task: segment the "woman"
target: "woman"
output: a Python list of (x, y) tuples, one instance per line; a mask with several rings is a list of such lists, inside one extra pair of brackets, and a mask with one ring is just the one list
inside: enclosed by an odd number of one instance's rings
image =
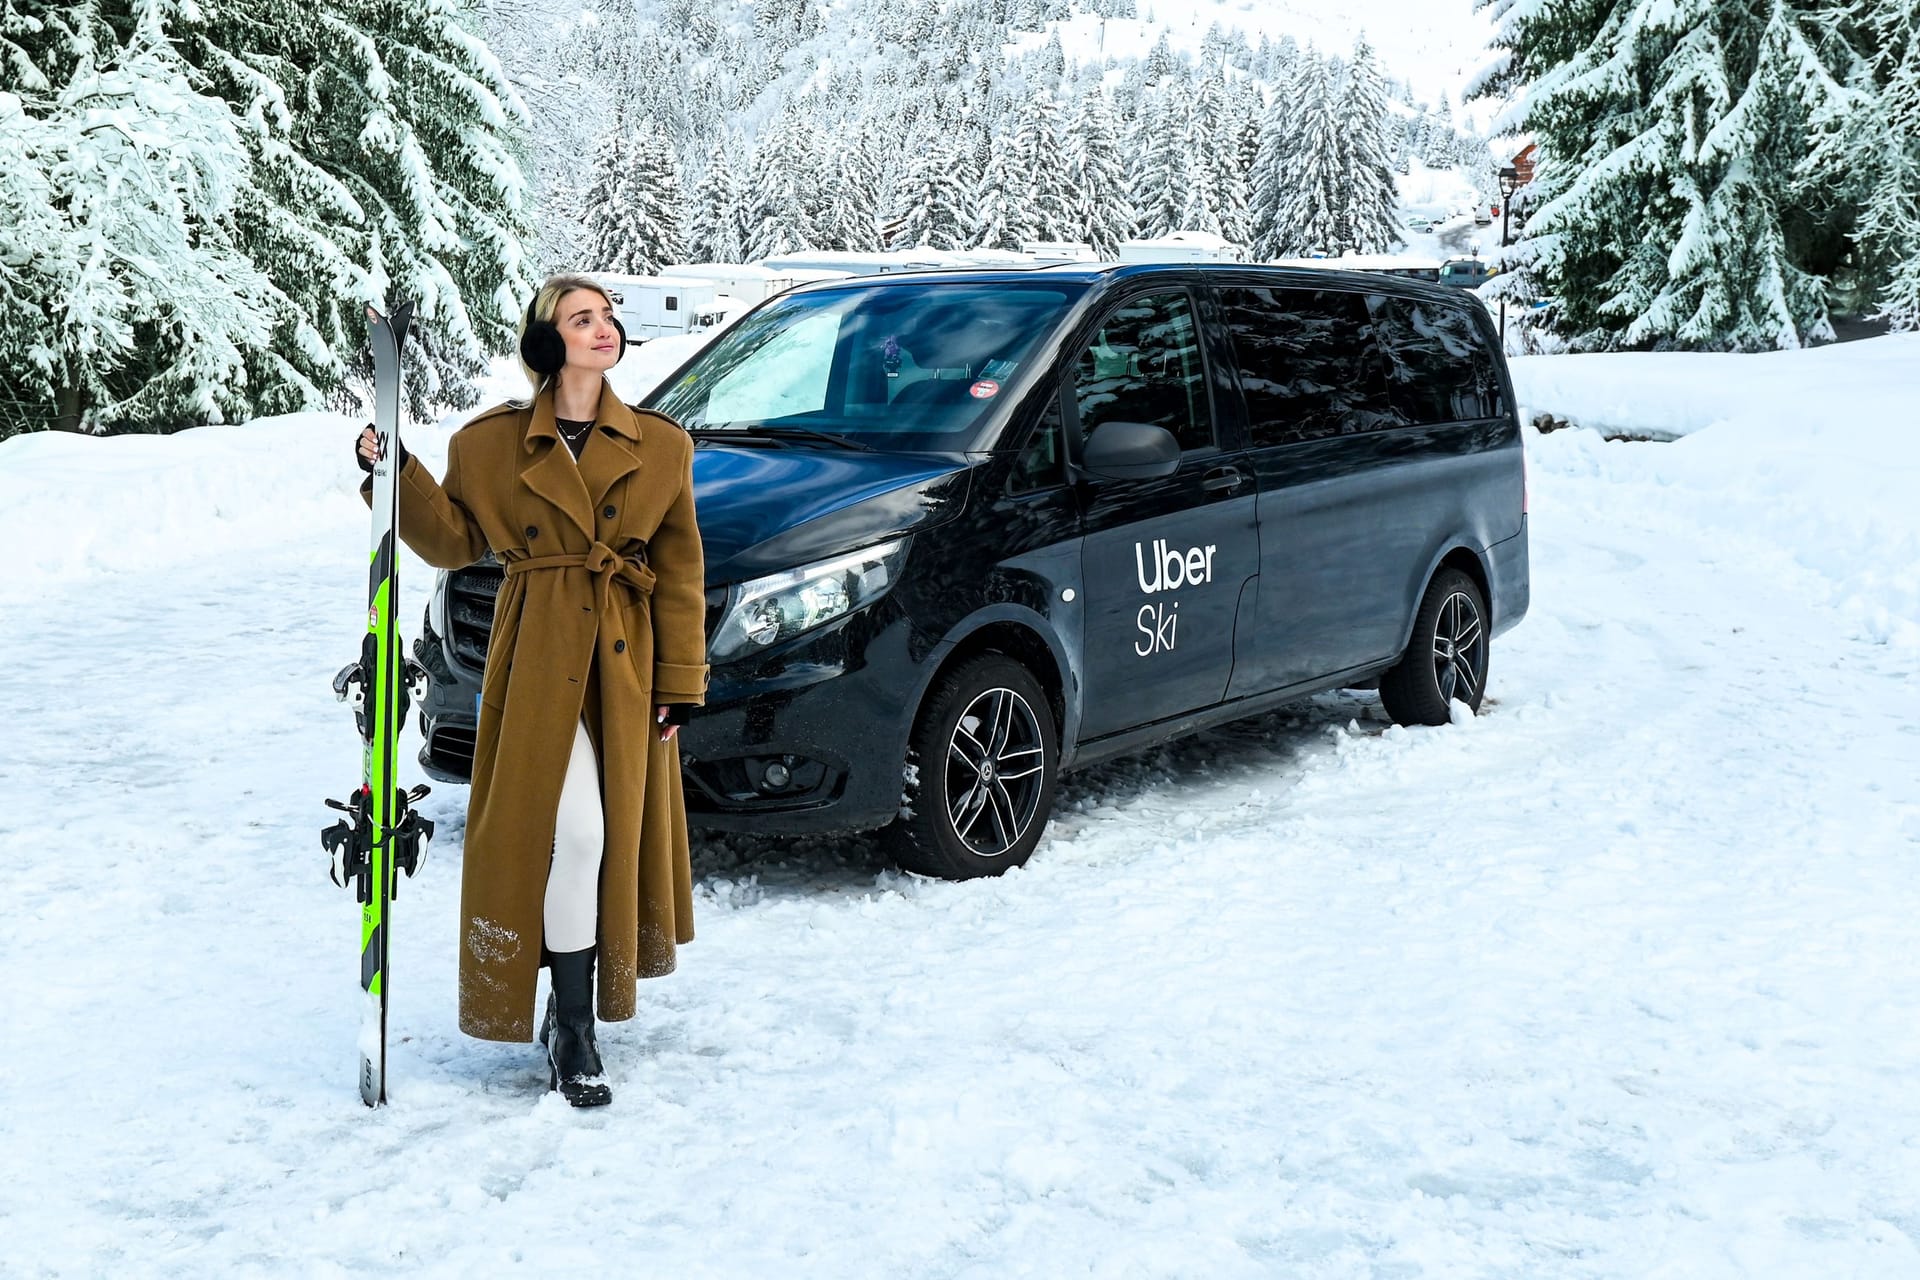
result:
[[(462, 873), (459, 1021), (464, 1032), (487, 1040), (524, 1041), (531, 1036), (538, 967), (550, 968), (551, 992), (539, 1038), (547, 1049), (551, 1084), (575, 1107), (611, 1101), (595, 1044), (594, 1013), (612, 1022), (634, 1016), (636, 980), (672, 971), (676, 945), (692, 939), (691, 879), (676, 731), (705, 693), (703, 563), (691, 481), (692, 440), (667, 417), (623, 404), (604, 378), (624, 352), (624, 334), (607, 294), (588, 277), (562, 274), (543, 282), (524, 318), (520, 350), (534, 395), (483, 412), (453, 435), (443, 483), (399, 447), (400, 535), (417, 554), (436, 567), (461, 568), (491, 549), (504, 568), (483, 678)], [(370, 472), (377, 447), (371, 428), (361, 435), (355, 457)]]

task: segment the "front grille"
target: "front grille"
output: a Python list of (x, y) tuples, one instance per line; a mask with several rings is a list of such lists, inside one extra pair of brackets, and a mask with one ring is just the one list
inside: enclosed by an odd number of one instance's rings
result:
[[(449, 638), (454, 654), (475, 669), (484, 667), (497, 596), (504, 580), (504, 571), (490, 555), (479, 563), (450, 573), (447, 588)], [(728, 592), (724, 586), (707, 590), (704, 597), (704, 635), (709, 644), (724, 612)]]
[(449, 574), (447, 610), (450, 643), (455, 656), (475, 669), (484, 667), (496, 598), (504, 580), (504, 572), (490, 554), (485, 560)]

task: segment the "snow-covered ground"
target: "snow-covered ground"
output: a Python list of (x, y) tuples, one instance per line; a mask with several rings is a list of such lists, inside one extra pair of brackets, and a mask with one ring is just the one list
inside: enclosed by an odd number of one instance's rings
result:
[[(359, 643), (366, 554), (347, 419), (317, 414), (159, 439), (36, 436), (0, 443), (0, 538), (15, 554), (1, 588), (0, 863), (11, 876), (0, 1109), (0, 1269), (9, 1275), (479, 1275), (620, 1269), (706, 1277), (1912, 1276), (1920, 1273), (1920, 595), (1916, 585), (1920, 340), (1906, 337), (1793, 356), (1525, 359), (1515, 375), (1529, 410), (1685, 434), (1676, 444), (1605, 442), (1586, 429), (1530, 436), (1533, 613), (1497, 646), (1486, 713), (1435, 731), (1388, 728), (1371, 695), (1336, 695), (1067, 779), (1056, 824), (1028, 867), (999, 881), (934, 884), (887, 872), (872, 841), (701, 842), (697, 938), (676, 975), (645, 987), (637, 1020), (603, 1029), (616, 1104), (580, 1114), (547, 1097), (535, 1047), (470, 1042), (454, 1029), (453, 978), (463, 788), (439, 787), (427, 803), (443, 837), (396, 907), (392, 1107), (367, 1113), (354, 1090), (356, 911), (327, 881), (317, 831), (359, 770), (353, 728), (326, 683)], [(425, 462), (443, 465), (445, 426), (409, 433)], [(429, 574), (409, 556), (402, 591), (419, 603)]]

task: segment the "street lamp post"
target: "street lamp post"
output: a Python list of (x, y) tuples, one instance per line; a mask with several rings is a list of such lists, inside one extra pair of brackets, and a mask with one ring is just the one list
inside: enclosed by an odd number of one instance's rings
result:
[[(1514, 195), (1521, 186), (1517, 168), (1510, 165), (1498, 170), (1499, 189), (1502, 195), (1502, 234), (1501, 246), (1504, 251), (1510, 244), (1509, 234), (1511, 206)], [(1506, 303), (1503, 295), (1500, 306), (1500, 335), (1504, 351), (1505, 341)], [(1505, 270), (1506, 264), (1503, 252), (1501, 267)]]

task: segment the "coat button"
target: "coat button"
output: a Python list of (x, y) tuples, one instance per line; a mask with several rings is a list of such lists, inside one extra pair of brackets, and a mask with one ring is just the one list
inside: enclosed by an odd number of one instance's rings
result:
[(538, 529), (534, 526), (528, 526), (525, 531), (525, 536), (530, 540), (537, 538), (538, 534)]
[(606, 518), (611, 519), (616, 515), (616, 509), (614, 505), (610, 504), (603, 509), (603, 514)]
[(626, 647), (624, 639), (620, 639), (615, 641), (614, 650), (617, 653), (624, 653)]

